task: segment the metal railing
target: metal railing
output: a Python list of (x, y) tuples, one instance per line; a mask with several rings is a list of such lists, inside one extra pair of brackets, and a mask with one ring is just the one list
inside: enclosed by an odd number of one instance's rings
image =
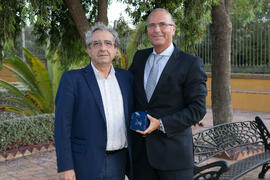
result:
[[(260, 21), (252, 22), (243, 27), (240, 21), (236, 18), (232, 18), (232, 22), (233, 26), (231, 44), (231, 66), (232, 72), (238, 72), (261, 73), (270, 73), (270, 20), (262, 19)], [(211, 51), (212, 47), (210, 31), (209, 25), (206, 30), (206, 34), (204, 39), (201, 43), (196, 45), (196, 55), (202, 58), (207, 69), (210, 70), (212, 59), (212, 55)]]

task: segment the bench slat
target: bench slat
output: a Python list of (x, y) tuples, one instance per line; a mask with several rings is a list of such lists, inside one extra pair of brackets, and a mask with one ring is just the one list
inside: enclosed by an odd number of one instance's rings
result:
[(228, 171), (222, 174), (219, 179), (222, 180), (234, 180), (245, 174), (250, 171), (260, 166), (269, 161), (270, 161), (270, 151), (268, 151), (263, 153), (262, 153), (251, 156), (241, 160), (235, 163), (230, 166)]

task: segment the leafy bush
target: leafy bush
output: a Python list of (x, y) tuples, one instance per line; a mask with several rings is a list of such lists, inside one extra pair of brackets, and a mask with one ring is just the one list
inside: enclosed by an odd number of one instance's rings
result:
[(39, 115), (31, 116), (20, 118), (10, 119), (8, 120), (0, 121), (0, 152), (2, 152), (7, 151), (12, 149), (16, 149), (23, 146), (28, 146), (46, 143), (51, 142), (54, 140), (54, 132), (53, 134), (54, 126), (54, 114), (43, 114)]

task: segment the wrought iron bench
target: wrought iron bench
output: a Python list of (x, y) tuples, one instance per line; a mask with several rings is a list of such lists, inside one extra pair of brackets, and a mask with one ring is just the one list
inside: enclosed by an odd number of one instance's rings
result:
[[(262, 165), (262, 169), (258, 177), (264, 179), (265, 174), (270, 168), (270, 133), (260, 117), (255, 117), (255, 121), (249, 121), (235, 122), (218, 125), (193, 134), (194, 152), (194, 162), (195, 166), (194, 171), (194, 179), (197, 180), (232, 180), (240, 177), (250, 171)], [(262, 151), (253, 154), (232, 164), (225, 160), (219, 160), (215, 157), (222, 155), (220, 154), (229, 152), (236, 154), (237, 151), (257, 151), (258, 149), (262, 149)]]

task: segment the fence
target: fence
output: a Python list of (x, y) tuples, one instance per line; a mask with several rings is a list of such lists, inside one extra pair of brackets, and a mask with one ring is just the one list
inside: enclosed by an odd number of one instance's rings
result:
[[(231, 66), (232, 72), (239, 72), (262, 73), (270, 73), (270, 24), (269, 20), (263, 19), (250, 23), (243, 27), (240, 21), (236, 18), (232, 18), (232, 22), (233, 28), (232, 33), (231, 48)], [(207, 69), (210, 70), (212, 59), (212, 55), (211, 51), (212, 47), (211, 41), (210, 30), (209, 25), (207, 28), (205, 37), (201, 44), (196, 45), (196, 55), (202, 58)]]

